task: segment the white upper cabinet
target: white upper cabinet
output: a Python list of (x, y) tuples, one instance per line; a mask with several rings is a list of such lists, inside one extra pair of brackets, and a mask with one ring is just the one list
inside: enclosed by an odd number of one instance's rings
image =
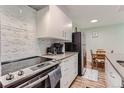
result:
[(37, 26), (38, 34), (38, 38), (50, 38), (63, 40), (70, 41), (72, 40), (72, 22), (64, 13), (61, 9), (54, 5), (50, 6), (49, 6), (42, 9), (38, 11), (37, 16)]

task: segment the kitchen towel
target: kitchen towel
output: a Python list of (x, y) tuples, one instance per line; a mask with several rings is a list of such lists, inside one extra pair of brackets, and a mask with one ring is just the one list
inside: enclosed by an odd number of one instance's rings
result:
[(62, 76), (61, 71), (61, 67), (60, 66), (58, 67), (54, 70), (48, 74), (50, 82), (51, 88), (55, 88), (57, 84), (60, 80), (60, 79)]

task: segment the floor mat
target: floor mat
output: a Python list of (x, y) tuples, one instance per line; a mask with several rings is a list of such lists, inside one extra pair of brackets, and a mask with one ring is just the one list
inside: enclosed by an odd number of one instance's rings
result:
[(86, 68), (86, 72), (85, 73), (83, 77), (82, 75), (82, 78), (86, 78), (86, 79), (94, 81), (98, 81), (98, 70), (97, 70)]

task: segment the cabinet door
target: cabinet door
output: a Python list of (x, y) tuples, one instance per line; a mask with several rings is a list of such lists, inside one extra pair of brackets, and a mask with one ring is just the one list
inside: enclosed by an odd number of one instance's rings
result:
[(121, 82), (122, 82), (121, 78), (114, 68), (113, 68), (111, 64), (109, 64), (109, 70), (110, 68), (109, 77), (110, 81), (109, 79), (110, 83), (110, 87), (114, 87), (117, 88), (121, 87)]
[(66, 28), (68, 29), (65, 30), (65, 35), (66, 39), (65, 37), (66, 42), (72, 42), (72, 27), (70, 26)]
[(64, 35), (63, 37), (63, 32), (61, 31), (63, 27), (63, 23), (62, 18), (63, 20), (61, 13), (61, 11), (55, 6), (49, 6), (47, 7), (46, 7), (38, 11), (37, 16), (37, 23), (38, 37), (41, 38), (39, 37), (44, 38), (52, 38), (59, 39), (63, 39)]
[(77, 73), (78, 69), (78, 61), (77, 63), (78, 59), (78, 54), (76, 54), (72, 56), (62, 60), (61, 65), (60, 63), (62, 73), (61, 84), (60, 83), (61, 87), (65, 87), (65, 88), (70, 86), (73, 81), (76, 77), (78, 72)]
[[(66, 40), (66, 39), (71, 41), (71, 32), (70, 32), (72, 27), (68, 25), (72, 22), (71, 21), (64, 13), (60, 8), (54, 5), (50, 5), (50, 6), (44, 8), (38, 11), (37, 16), (37, 23), (38, 37), (48, 38), (52, 38), (57, 39)], [(67, 35), (67, 39), (66, 37)]]
[(37, 12), (37, 35), (40, 39), (40, 37), (43, 38), (41, 37), (46, 37), (50, 35), (50, 31), (48, 34), (49, 25), (49, 21), (50, 17), (49, 7), (46, 7), (42, 9)]
[(74, 56), (71, 56), (70, 59), (70, 70), (69, 68), (70, 72), (69, 70), (70, 78), (70, 85), (75, 78), (75, 65)]
[(60, 87), (63, 88), (68, 88), (70, 84), (69, 83), (70, 78), (68, 72), (67, 74), (68, 70), (66, 73), (62, 73), (62, 77), (60, 81)]
[(67, 23), (66, 24), (66, 19), (65, 14), (56, 6), (52, 5), (48, 7), (50, 7), (50, 18), (51, 16), (50, 21), (50, 31), (52, 32), (51, 35), (52, 36), (54, 36), (56, 38), (63, 39), (64, 41), (65, 37), (64, 33), (65, 27), (65, 26)]
[(114, 88), (118, 87), (117, 88), (121, 87), (121, 83), (122, 81), (120, 76), (119, 75), (110, 63), (109, 61), (106, 61), (105, 66), (105, 70), (107, 83), (107, 87), (114, 87), (112, 88), (116, 87)]
[(60, 81), (60, 87), (63, 88), (68, 88), (69, 87), (70, 73), (70, 63), (69, 58), (65, 58), (67, 59), (63, 59), (61, 65), (60, 63), (62, 73), (62, 77)]
[(66, 18), (66, 24), (64, 32), (65, 30), (65, 38), (66, 42), (72, 42), (72, 21), (71, 20)]

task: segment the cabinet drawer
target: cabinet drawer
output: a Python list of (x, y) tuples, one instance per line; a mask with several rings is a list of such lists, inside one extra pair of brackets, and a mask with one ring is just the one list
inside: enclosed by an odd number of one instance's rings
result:
[(107, 61), (106, 65), (105, 63), (106, 71), (105, 69), (106, 74), (106, 78), (108, 87), (114, 87), (112, 88), (117, 87), (117, 88), (121, 87), (121, 83), (122, 81), (120, 76), (117, 72), (109, 61)]

